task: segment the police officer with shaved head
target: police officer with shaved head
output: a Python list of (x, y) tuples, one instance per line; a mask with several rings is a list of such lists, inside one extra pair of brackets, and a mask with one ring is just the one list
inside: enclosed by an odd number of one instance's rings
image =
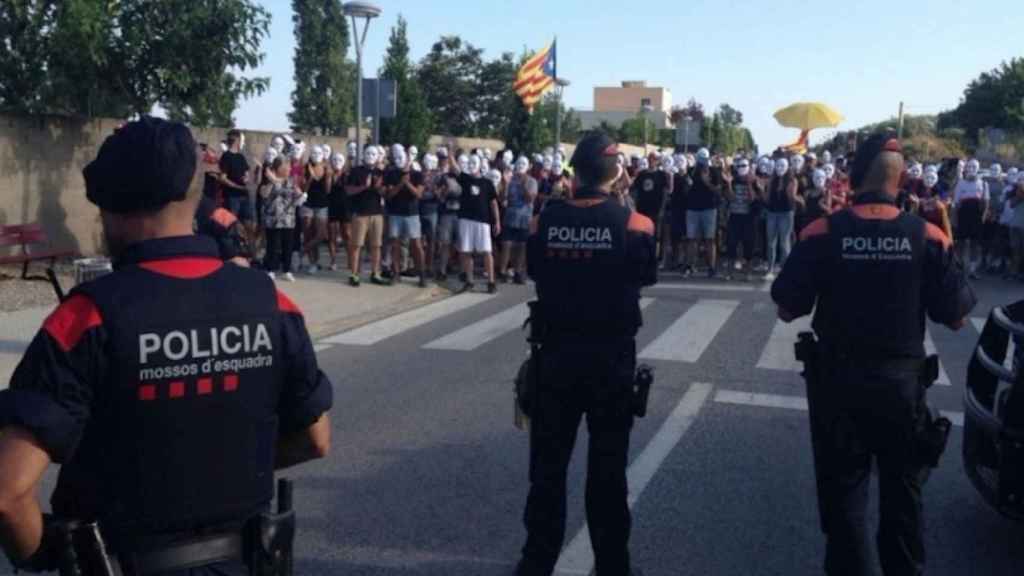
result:
[(809, 223), (771, 290), (780, 318), (787, 323), (812, 312), (814, 334), (802, 334), (797, 355), (804, 362), (821, 521), (827, 539), (825, 569), (830, 576), (875, 574), (866, 523), (869, 485), (873, 461), (877, 466), (880, 492), (880, 524), (877, 536), (878, 554), (885, 575), (920, 575), (924, 569), (922, 487), (929, 471), (937, 465), (948, 437), (950, 423), (928, 407), (925, 392), (938, 376), (938, 358), (924, 355), (925, 319), (958, 330), (977, 301), (945, 232), (915, 215), (903, 212), (895, 205), (904, 164), (900, 141), (888, 133), (874, 135), (859, 147), (849, 175), (856, 194), (851, 207)]
[(644, 414), (647, 393), (637, 394), (635, 335), (642, 323), (639, 299), (641, 288), (657, 282), (657, 264), (653, 222), (647, 217), (629, 211), (611, 196), (612, 185), (621, 175), (617, 144), (602, 133), (591, 133), (580, 140), (571, 161), (575, 177), (575, 193), (568, 199), (552, 202), (534, 219), (528, 243), (528, 275), (536, 281), (537, 300), (531, 304), (531, 362), (529, 382), (519, 396), (520, 407), (530, 418), (530, 488), (524, 518), (528, 536), (516, 572), (518, 576), (551, 575), (564, 541), (566, 518), (566, 472), (581, 419), (586, 416), (590, 440), (586, 494), (586, 514), (594, 551), (597, 576), (626, 576), (633, 575), (628, 548), (631, 520), (627, 499), (626, 470), (630, 433), (635, 416)]
[[(287, 490), (281, 491), (277, 513), (271, 511), (275, 470), (324, 456), (329, 448), (332, 386), (318, 367), (300, 310), (262, 273), (224, 261), (213, 238), (193, 235), (193, 220), (201, 193), (196, 181), (197, 146), (185, 125), (146, 117), (122, 127), (104, 142), (95, 160), (84, 169), (87, 198), (99, 207), (114, 272), (76, 287), (43, 324), (0, 397), (0, 544), (17, 569), (106, 576), (290, 574), (291, 536), (295, 527)], [(53, 514), (42, 515), (35, 492), (50, 462), (61, 466), (51, 501)]]

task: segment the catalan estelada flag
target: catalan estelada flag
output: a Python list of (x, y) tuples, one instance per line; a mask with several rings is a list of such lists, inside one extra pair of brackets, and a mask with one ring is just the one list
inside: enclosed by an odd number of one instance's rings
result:
[(531, 56), (519, 71), (514, 86), (514, 90), (522, 100), (525, 107), (531, 112), (542, 96), (556, 85), (557, 73), (556, 40), (545, 49)]

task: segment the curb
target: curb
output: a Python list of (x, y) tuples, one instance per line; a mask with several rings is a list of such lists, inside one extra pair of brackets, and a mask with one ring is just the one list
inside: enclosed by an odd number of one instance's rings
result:
[(431, 287), (397, 303), (354, 316), (313, 324), (307, 322), (307, 329), (314, 343), (321, 339), (354, 329), (381, 319), (396, 315), (450, 297), (455, 294), (449, 289), (438, 285), (431, 285)]

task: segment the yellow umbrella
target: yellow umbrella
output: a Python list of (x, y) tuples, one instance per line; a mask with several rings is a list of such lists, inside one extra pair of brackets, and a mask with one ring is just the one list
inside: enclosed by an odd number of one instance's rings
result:
[(799, 102), (791, 105), (777, 111), (774, 116), (781, 126), (807, 131), (819, 128), (838, 126), (844, 119), (842, 114), (823, 103), (813, 102)]

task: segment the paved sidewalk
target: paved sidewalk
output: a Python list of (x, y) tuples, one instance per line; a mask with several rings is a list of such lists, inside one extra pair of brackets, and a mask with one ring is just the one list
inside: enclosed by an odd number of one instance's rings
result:
[[(279, 281), (277, 286), (292, 298), (303, 312), (309, 330), (314, 340), (417, 307), (450, 295), (450, 290), (432, 283), (426, 288), (417, 287), (414, 279), (404, 279), (401, 283), (388, 287), (375, 286), (366, 281), (359, 289), (346, 285), (347, 274), (325, 272), (315, 276), (299, 275), (294, 283)], [(13, 312), (0, 312), (0, 389), (6, 388), (21, 356), (54, 306), (30, 308)]]

